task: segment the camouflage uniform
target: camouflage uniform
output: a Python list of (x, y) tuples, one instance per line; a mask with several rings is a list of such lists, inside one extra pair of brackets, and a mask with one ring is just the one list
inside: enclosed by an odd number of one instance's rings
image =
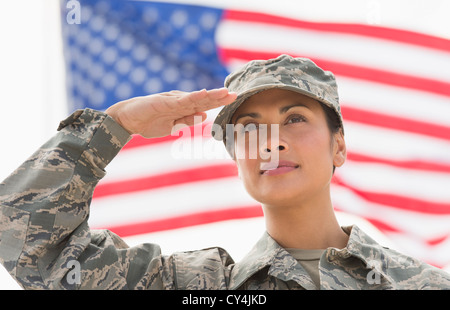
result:
[[(130, 138), (127, 132), (104, 113), (87, 109), (78, 111), (62, 122), (58, 133), (29, 158), (0, 185), (0, 261), (23, 288), (30, 289), (294, 289), (317, 289), (307, 273), (295, 259), (266, 233), (242, 261), (236, 264), (226, 251), (220, 248), (212, 248), (163, 256), (158, 245), (144, 244), (130, 248), (115, 234), (106, 230), (96, 231), (90, 230), (87, 222), (92, 194), (97, 183), (105, 174), (104, 169)], [(450, 288), (450, 276), (443, 271), (379, 245), (357, 227), (346, 228), (350, 235), (347, 247), (343, 249), (328, 248), (320, 259), (320, 289), (435, 289)], [(68, 275), (74, 261), (80, 265), (80, 285), (69, 280)]]

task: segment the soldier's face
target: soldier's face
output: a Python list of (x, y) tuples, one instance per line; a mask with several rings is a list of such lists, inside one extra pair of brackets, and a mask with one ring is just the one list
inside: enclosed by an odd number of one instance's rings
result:
[(235, 160), (237, 164), (240, 176), (248, 193), (255, 199), (263, 204), (286, 204), (328, 193), (334, 166), (339, 167), (345, 162), (345, 142), (341, 134), (331, 134), (327, 124), (325, 114), (319, 102), (313, 99), (295, 92), (279, 89), (271, 89), (253, 95), (243, 103), (233, 115), (232, 122), (236, 127), (244, 130), (237, 129), (235, 135)]

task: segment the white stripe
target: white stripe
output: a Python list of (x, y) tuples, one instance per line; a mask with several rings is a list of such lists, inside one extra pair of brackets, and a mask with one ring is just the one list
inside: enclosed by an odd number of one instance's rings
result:
[[(408, 44), (349, 34), (339, 34), (300, 29), (284, 26), (269, 25), (261, 23), (230, 21), (222, 21), (217, 30), (216, 39), (219, 46), (223, 48), (236, 48), (248, 50), (271, 52), (279, 52), (295, 54), (300, 56), (313, 57), (383, 70), (439, 80), (450, 81), (450, 53), (443, 52)], [(427, 61), (416, 61), (419, 59), (427, 59)]]
[(240, 180), (236, 177), (230, 177), (212, 181), (195, 182), (181, 185), (166, 187), (154, 190), (143, 191), (107, 197), (97, 198), (92, 201), (91, 215), (89, 221), (91, 227), (102, 227), (108, 225), (119, 225), (159, 219), (202, 211), (221, 210), (236, 206), (259, 205), (248, 194), (245, 190)]
[(385, 84), (375, 83), (336, 75), (340, 100), (342, 106), (348, 106), (384, 114), (402, 117), (438, 125), (450, 127), (450, 101), (448, 97), (438, 95), (427, 92), (410, 89), (405, 90), (404, 88), (392, 86)]
[[(359, 190), (404, 196), (433, 202), (448, 203), (450, 200), (450, 174), (446, 173), (430, 172), (395, 167), (374, 163), (362, 163), (349, 161), (337, 171), (339, 177), (347, 184), (351, 187)], [(449, 214), (450, 212), (450, 203), (449, 205)]]
[(450, 141), (429, 137), (422, 135), (393, 130), (374, 126), (370, 126), (355, 122), (345, 121), (345, 138), (348, 150), (354, 152), (391, 160), (420, 160), (435, 163), (450, 163)]
[(122, 181), (127, 179), (144, 177), (156, 174), (172, 172), (187, 169), (197, 168), (219, 164), (233, 164), (233, 162), (227, 153), (222, 142), (217, 141), (211, 138), (196, 137), (196, 141), (186, 138), (180, 138), (179, 142), (172, 141), (122, 150), (110, 164), (107, 168), (107, 174), (101, 183), (116, 181)]

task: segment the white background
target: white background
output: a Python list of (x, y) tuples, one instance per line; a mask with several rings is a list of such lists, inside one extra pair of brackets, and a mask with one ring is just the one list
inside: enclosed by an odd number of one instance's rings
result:
[[(13, 1), (0, 1), (0, 96), (0, 132), (1, 150), (0, 180), (4, 179), (55, 132), (59, 121), (68, 115), (65, 96), (64, 67), (60, 34), (59, 0), (31, 0)], [(388, 0), (384, 1), (368, 0), (347, 0), (343, 1), (323, 0), (311, 0), (307, 1), (291, 0), (262, 1), (258, 0), (236, 0), (230, 1), (192, 0), (187, 3), (214, 5), (222, 8), (224, 3), (234, 8), (256, 10), (304, 19), (353, 22), (396, 27), (423, 32), (450, 38), (450, 1), (440, 0)], [(129, 244), (151, 241), (162, 245), (163, 252), (170, 253), (175, 250), (192, 249), (208, 246), (219, 245), (227, 249), (237, 260), (245, 254), (259, 237), (264, 229), (263, 218), (243, 221), (233, 221), (217, 224), (135, 237), (127, 240)], [(343, 214), (337, 214), (342, 225), (357, 221), (360, 226), (379, 241), (395, 247), (370, 227), (370, 225)], [(15, 289), (20, 288), (9, 276), (4, 269), (0, 266), (0, 289)], [(245, 227), (245, 241), (242, 237), (243, 231), (235, 227)], [(234, 227), (235, 234), (230, 236), (230, 226)]]

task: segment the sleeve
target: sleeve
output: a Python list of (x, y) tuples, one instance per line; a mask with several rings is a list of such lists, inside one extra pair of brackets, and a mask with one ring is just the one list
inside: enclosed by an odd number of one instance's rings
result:
[(130, 248), (116, 235), (106, 230), (98, 231), (91, 231), (88, 225), (89, 207), (94, 189), (99, 180), (105, 175), (105, 168), (131, 137), (124, 129), (105, 113), (89, 109), (76, 111), (60, 124), (57, 134), (39, 149), (6, 179), (0, 185), (0, 262), (24, 289), (105, 289), (170, 288), (171, 282), (170, 259), (162, 257), (158, 245), (146, 244)]

